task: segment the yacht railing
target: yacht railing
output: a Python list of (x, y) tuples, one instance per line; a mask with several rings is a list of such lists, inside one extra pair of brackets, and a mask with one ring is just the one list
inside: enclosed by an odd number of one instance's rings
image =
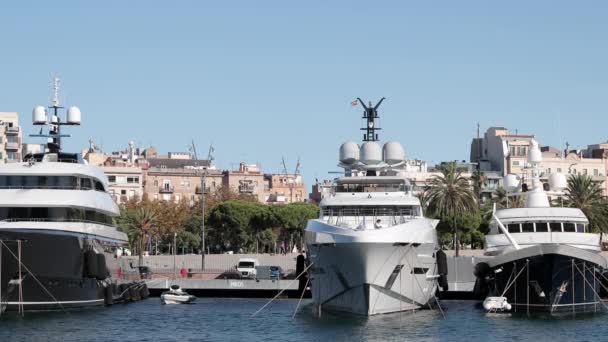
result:
[(408, 222), (416, 217), (414, 209), (400, 209), (378, 208), (372, 209), (322, 209), (321, 219), (326, 223), (342, 227), (360, 230), (371, 229), (377, 229), (384, 228), (401, 224)]

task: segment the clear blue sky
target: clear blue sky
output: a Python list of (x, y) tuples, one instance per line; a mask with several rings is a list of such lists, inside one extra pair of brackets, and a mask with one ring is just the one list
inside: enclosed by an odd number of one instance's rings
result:
[(360, 140), (360, 107), (350, 107), (350, 101), (358, 96), (373, 100), (388, 97), (381, 108), (382, 140), (397, 139), (405, 145), (407, 157), (433, 161), (468, 159), (470, 142), (479, 121), (483, 130), (494, 124), (537, 135), (542, 144), (560, 145), (567, 140), (574, 148), (608, 140), (608, 2), (602, 1), (411, 1), (300, 1), (84, 1), (69, 3), (62, 1), (3, 1), (0, 5), (0, 111), (19, 111), (25, 132), (31, 132), (30, 117), (33, 105), (50, 103), (50, 73), (58, 73), (63, 81), (62, 99), (82, 108), (84, 125), (70, 131), (74, 134), (67, 147), (72, 150), (85, 146), (92, 135), (107, 151), (125, 147), (131, 139), (142, 145), (153, 144), (162, 151), (186, 151), (192, 137), (202, 152), (213, 141), (218, 166), (228, 168), (242, 160), (261, 163), (265, 171), (278, 172), (282, 155), (292, 170), (298, 157), (302, 158), (302, 169), (308, 187), (315, 177), (328, 179), (327, 171), (336, 170), (338, 146), (347, 139)]

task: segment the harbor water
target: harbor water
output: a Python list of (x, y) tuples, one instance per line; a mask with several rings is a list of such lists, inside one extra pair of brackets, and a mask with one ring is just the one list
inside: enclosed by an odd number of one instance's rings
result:
[(150, 298), (140, 302), (103, 308), (87, 309), (64, 312), (27, 312), (25, 318), (21, 318), (12, 313), (5, 313), (0, 319), (0, 341), (241, 341), (476, 341), (603, 341), (608, 335), (608, 314), (592, 314), (558, 317), (528, 316), (524, 314), (486, 314), (474, 301), (444, 301), (445, 320), (439, 311), (428, 310), (364, 317), (324, 313), (321, 318), (315, 317), (309, 300), (304, 300), (296, 317), (291, 318), (298, 301), (294, 299), (282, 299), (274, 301), (269, 307), (255, 316), (251, 316), (269, 300), (263, 299), (198, 298), (194, 305), (161, 305), (159, 298)]

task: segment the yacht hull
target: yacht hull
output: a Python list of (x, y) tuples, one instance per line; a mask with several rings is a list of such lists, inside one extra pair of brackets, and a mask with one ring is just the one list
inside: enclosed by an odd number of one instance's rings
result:
[(434, 257), (435, 243), (412, 244), (408, 243), (356, 243), (322, 244), (308, 244), (309, 262), (313, 263), (310, 274), (312, 297), (319, 311), (327, 310), (345, 312), (362, 315), (371, 315), (418, 309), (429, 306), (437, 289), (437, 282), (433, 276), (436, 272), (436, 265)]
[(600, 299), (601, 278), (599, 274), (606, 269), (606, 260), (596, 253), (565, 245), (539, 245), (532, 247), (510, 251), (493, 259), (487, 263), (488, 267), (485, 272), (480, 272), (478, 267), (476, 288), (486, 293), (490, 296), (504, 296), (511, 305), (514, 312), (521, 311), (537, 311), (553, 313), (566, 312), (593, 312), (602, 310), (603, 305)]
[[(104, 305), (104, 288), (110, 281), (109, 275), (101, 281), (87, 276), (86, 271), (85, 249), (93, 240), (84, 236), (61, 234), (57, 232), (47, 233), (33, 230), (7, 231), (0, 231), (1, 248), (0, 281), (1, 309), (9, 310), (18, 310), (20, 303), (27, 310), (59, 310), (63, 308), (68, 308)], [(105, 253), (107, 274), (111, 274), (118, 266), (111, 253)], [(21, 269), (22, 277), (21, 286), (19, 286), (19, 250), (17, 240), (21, 240)], [(94, 240), (94, 244), (96, 249), (103, 253), (103, 241)], [(18, 294), (21, 287), (22, 301)]]

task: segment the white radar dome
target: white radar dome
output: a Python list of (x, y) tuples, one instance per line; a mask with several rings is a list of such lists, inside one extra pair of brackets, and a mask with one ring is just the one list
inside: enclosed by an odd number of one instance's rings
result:
[(508, 174), (503, 178), (504, 188), (509, 192), (515, 192), (519, 189), (520, 183), (520, 177), (514, 174)]
[(560, 173), (551, 173), (549, 177), (549, 186), (552, 191), (561, 191), (567, 188), (567, 180), (565, 175)]
[(386, 163), (391, 164), (396, 164), (402, 162), (405, 158), (405, 154), (404, 150), (402, 146), (399, 142), (391, 141), (384, 144), (383, 149), (383, 158)]
[(73, 106), (68, 108), (67, 115), (67, 122), (70, 124), (75, 124), (79, 125), (81, 122), (81, 113), (79, 108), (75, 106)]
[(347, 164), (351, 165), (357, 163), (359, 160), (359, 146), (355, 142), (349, 141), (344, 143), (340, 146), (339, 159), (341, 163)]
[(37, 106), (33, 109), (32, 114), (32, 118), (33, 124), (45, 124), (47, 121), (47, 117), (46, 108), (42, 106)]
[(378, 143), (371, 141), (363, 143), (360, 149), (360, 158), (363, 163), (367, 165), (371, 165), (378, 164), (382, 161), (382, 149)]
[(530, 142), (529, 148), (528, 161), (531, 163), (540, 163), (542, 160), (542, 154), (539, 147), (538, 143), (536, 140), (532, 139)]

